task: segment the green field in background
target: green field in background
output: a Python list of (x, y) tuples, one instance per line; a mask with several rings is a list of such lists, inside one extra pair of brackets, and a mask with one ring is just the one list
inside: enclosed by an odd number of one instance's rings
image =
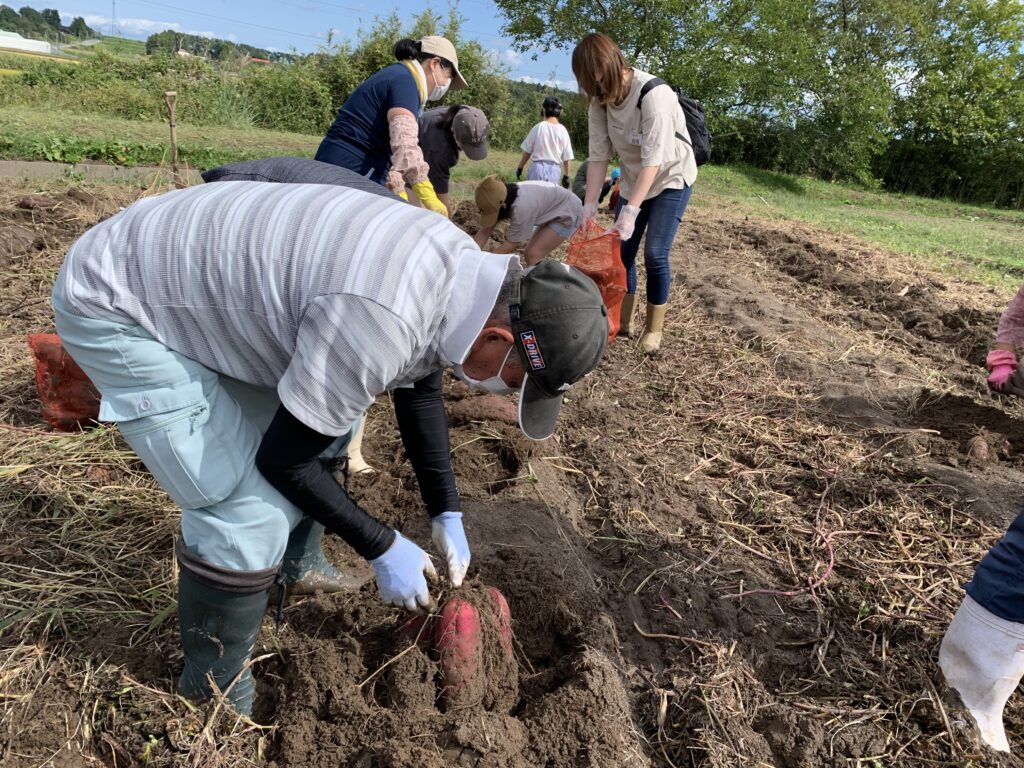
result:
[[(885, 249), (918, 256), (952, 273), (998, 285), (1017, 286), (1024, 277), (1024, 211), (1012, 211), (888, 193), (742, 167), (710, 165), (702, 167), (691, 205), (698, 207), (713, 201), (740, 212), (765, 218), (805, 221), (834, 232), (852, 235)], [(157, 164), (169, 162), (168, 126), (164, 123), (134, 121), (86, 115), (62, 114), (58, 123), (45, 108), (0, 108), (0, 158), (70, 162), (101, 161), (124, 165)], [(182, 163), (200, 170), (227, 162), (278, 155), (313, 157), (321, 137), (263, 130), (177, 125)], [(512, 181), (520, 153), (492, 151), (484, 162), (463, 161), (452, 171), (455, 195), (470, 196), (473, 183), (494, 172)]]

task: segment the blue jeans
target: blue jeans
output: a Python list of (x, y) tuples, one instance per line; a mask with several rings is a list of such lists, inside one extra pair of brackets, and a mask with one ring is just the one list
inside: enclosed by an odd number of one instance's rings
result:
[(1024, 510), (1012, 523), (1005, 534), (988, 552), (977, 566), (972, 580), (965, 587), (967, 593), (986, 610), (1008, 621), (1024, 623)]
[[(677, 230), (691, 197), (692, 187), (680, 189), (666, 189), (657, 196), (642, 202), (632, 237), (621, 244), (621, 259), (627, 271), (627, 293), (636, 294), (637, 283), (636, 258), (645, 229), (647, 233), (644, 250), (644, 258), (647, 275), (646, 293), (648, 304), (662, 305), (667, 303), (671, 277), (669, 263), (669, 254)], [(615, 212), (617, 218), (626, 200), (620, 195)]]
[[(232, 570), (257, 571), (275, 567), (281, 562), (291, 530), (303, 520), (303, 513), (271, 486), (254, 465), (258, 446), (280, 403), (275, 389), (254, 386), (226, 377), (172, 350), (137, 325), (81, 317), (66, 310), (54, 289), (53, 302), (57, 331), (65, 348), (101, 393), (99, 420), (116, 422), (121, 433), (164, 490), (181, 508), (182, 536), (186, 547), (206, 562)], [(349, 434), (331, 445), (324, 455), (337, 456), (348, 446)]]

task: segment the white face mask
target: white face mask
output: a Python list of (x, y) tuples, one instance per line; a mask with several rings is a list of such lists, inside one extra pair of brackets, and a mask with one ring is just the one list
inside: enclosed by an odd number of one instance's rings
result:
[(483, 391), (493, 394), (502, 395), (510, 394), (518, 390), (510, 386), (501, 378), (501, 373), (510, 357), (513, 347), (511, 347), (494, 375), (484, 380), (477, 380), (466, 374), (462, 364), (455, 364), (453, 371), (455, 376), (466, 383), (472, 390)]
[[(427, 98), (428, 101), (436, 101), (442, 99), (448, 91), (451, 84), (452, 78), (449, 78), (447, 82), (443, 85), (435, 85), (428, 95)], [(444, 72), (444, 67), (439, 65), (437, 68)]]

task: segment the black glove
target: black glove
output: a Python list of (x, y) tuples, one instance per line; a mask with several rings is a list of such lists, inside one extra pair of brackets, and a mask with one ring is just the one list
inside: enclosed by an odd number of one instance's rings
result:
[(564, 188), (569, 188), (570, 184), (570, 179), (568, 175), (562, 175), (561, 186)]
[(522, 167), (518, 167), (516, 170), (516, 174), (515, 175), (517, 180), (521, 180), (523, 169)]

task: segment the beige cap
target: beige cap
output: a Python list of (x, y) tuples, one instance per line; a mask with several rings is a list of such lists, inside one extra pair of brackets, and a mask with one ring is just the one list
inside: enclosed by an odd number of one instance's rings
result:
[(497, 223), (499, 211), (507, 196), (507, 188), (504, 182), (496, 175), (490, 175), (480, 182), (475, 191), (475, 201), (480, 213), (480, 224), (481, 228), (492, 227)]
[(450, 62), (454, 68), (454, 78), (451, 89), (458, 90), (467, 87), (467, 83), (459, 71), (457, 54), (454, 45), (446, 38), (439, 36), (426, 36), (419, 41), (422, 53), (440, 57)]

